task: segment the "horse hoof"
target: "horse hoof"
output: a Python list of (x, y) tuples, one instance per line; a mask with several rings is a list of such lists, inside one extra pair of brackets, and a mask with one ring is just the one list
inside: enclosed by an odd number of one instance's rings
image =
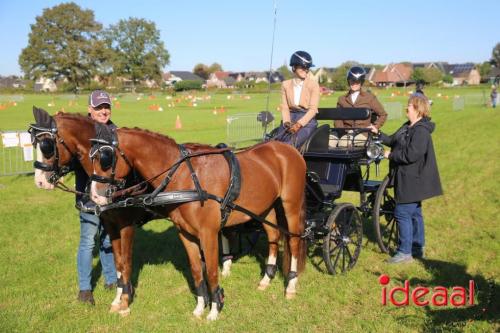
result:
[(126, 308), (128, 309), (120, 310), (118, 312), (122, 317), (126, 317), (129, 316), (131, 311), (130, 312), (130, 308)]
[(216, 311), (211, 311), (208, 315), (206, 319), (209, 321), (214, 321), (218, 319), (218, 312)]
[(109, 311), (111, 313), (118, 313), (120, 309), (120, 305), (118, 304), (112, 304)]
[(268, 288), (269, 284), (263, 284), (261, 283), (259, 284), (257, 289), (260, 291), (264, 291)]
[(193, 312), (193, 314), (196, 318), (201, 319), (204, 311), (204, 309), (200, 309), (196, 308)]
[(287, 300), (290, 300), (295, 298), (296, 294), (296, 292), (286, 292), (286, 295), (285, 296)]

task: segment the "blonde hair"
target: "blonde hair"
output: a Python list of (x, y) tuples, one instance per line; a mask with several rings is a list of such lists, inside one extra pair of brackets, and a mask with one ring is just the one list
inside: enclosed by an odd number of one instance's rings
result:
[(412, 95), (409, 99), (408, 104), (412, 104), (415, 109), (420, 117), (429, 117), (430, 115), (430, 104), (428, 99), (424, 95), (418, 94), (414, 94), (416, 95)]

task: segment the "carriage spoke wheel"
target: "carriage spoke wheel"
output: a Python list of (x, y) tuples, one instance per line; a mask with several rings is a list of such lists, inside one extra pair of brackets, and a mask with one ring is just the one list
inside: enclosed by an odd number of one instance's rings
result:
[(386, 176), (378, 188), (373, 206), (372, 216), (373, 224), (376, 234), (378, 244), (381, 251), (385, 253), (395, 253), (398, 243), (398, 226), (394, 214), (395, 206), (396, 204), (394, 198), (394, 188), (389, 186), (389, 176)]
[(324, 237), (323, 248), (323, 259), (330, 274), (334, 274), (343, 273), (353, 268), (356, 263), (360, 253), (362, 242), (362, 222), (356, 207), (352, 204), (348, 203), (342, 203), (337, 205), (330, 215), (327, 222), (328, 234)]

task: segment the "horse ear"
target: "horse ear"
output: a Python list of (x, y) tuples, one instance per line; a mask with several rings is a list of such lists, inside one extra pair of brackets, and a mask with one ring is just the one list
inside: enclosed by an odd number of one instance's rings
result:
[(48, 114), (48, 112), (42, 109), (35, 106), (33, 106), (33, 113), (36, 123), (37, 124), (47, 128), (51, 126), (52, 121), (52, 117)]

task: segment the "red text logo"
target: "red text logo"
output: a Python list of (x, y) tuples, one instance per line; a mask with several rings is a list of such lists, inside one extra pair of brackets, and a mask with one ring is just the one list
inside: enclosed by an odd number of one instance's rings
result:
[(413, 288), (410, 287), (410, 282), (407, 280), (404, 281), (404, 286), (400, 287), (394, 287), (390, 289), (386, 287), (390, 281), (390, 277), (384, 274), (379, 277), (379, 282), (382, 286), (382, 305), (387, 305), (388, 301), (396, 306), (409, 306), (411, 303), (417, 306), (426, 306), (430, 304), (437, 306), (446, 306), (451, 305), (457, 307), (474, 305), (474, 300), (475, 284), (473, 280), (469, 280), (468, 289), (464, 287), (458, 286), (453, 287), (450, 293), (446, 287), (438, 286), (431, 288), (420, 286)]

